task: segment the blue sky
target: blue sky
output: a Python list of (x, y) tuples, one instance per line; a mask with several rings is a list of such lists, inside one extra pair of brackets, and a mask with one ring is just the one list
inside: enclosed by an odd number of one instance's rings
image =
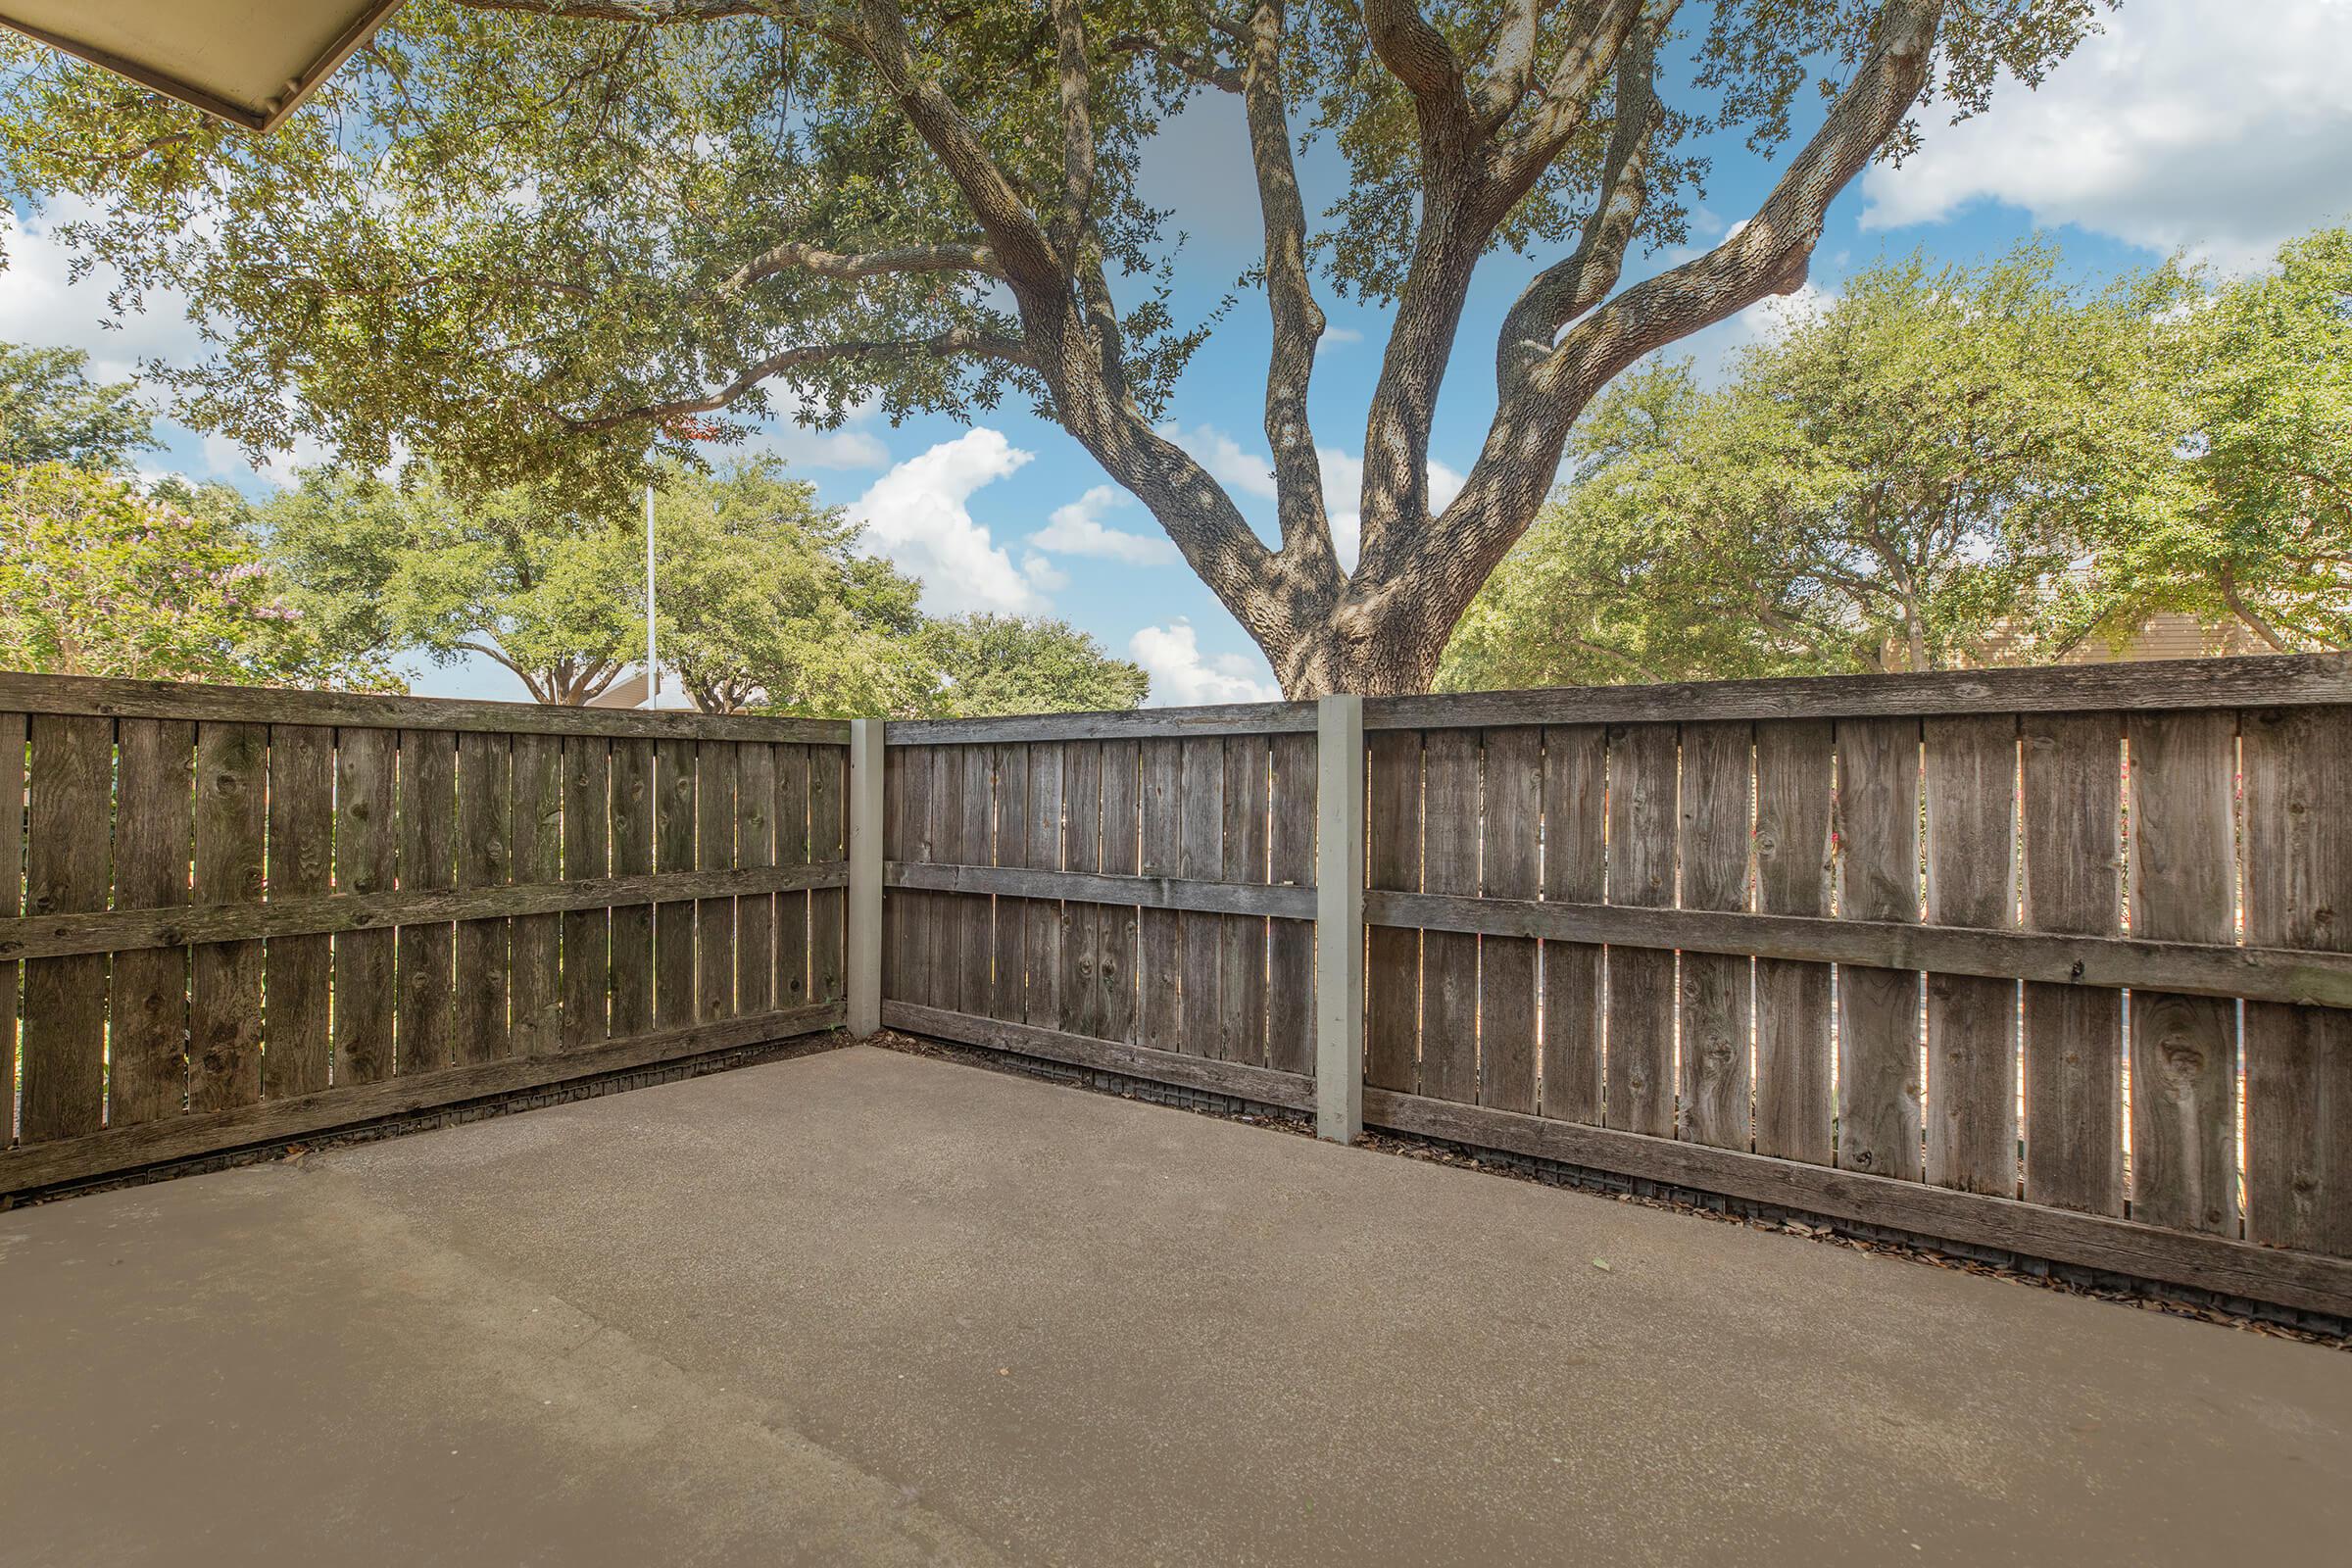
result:
[[(1955, 127), (1931, 115), (1923, 150), (1900, 169), (1875, 168), (1834, 207), (1807, 291), (1833, 296), (1847, 272), (1892, 251), (1972, 260), (1996, 254), (2039, 227), (2062, 241), (2072, 269), (2098, 277), (2183, 250), (2230, 271), (2259, 269), (2281, 238), (2352, 216), (2352, 100), (2340, 74), (2352, 54), (2352, 0), (2132, 0), (2035, 93), (2008, 82), (1988, 114)], [(1275, 695), (1264, 660), (1213, 597), (1186, 570), (1141, 507), (1123, 498), (1073, 440), (1008, 403), (968, 425), (927, 416), (894, 427), (870, 416), (825, 433), (780, 421), (761, 440), (868, 524), (871, 544), (925, 580), (929, 608), (1052, 613), (1068, 619), (1152, 670), (1155, 702), (1229, 701)], [(1256, 219), (1238, 103), (1216, 94), (1164, 132), (1146, 166), (1150, 193), (1192, 237), (1179, 270), (1179, 317), (1208, 310), (1256, 257)], [(165, 300), (116, 330), (103, 329), (104, 279), (68, 284), (68, 256), (17, 215), (0, 282), (0, 339), (87, 347), (108, 375), (129, 375), (142, 356), (174, 360), (199, 353), (195, 330)], [(1246, 293), (1180, 382), (1172, 421), (1265, 532), (1273, 522), (1259, 416), (1266, 344), (1262, 299)], [(1318, 360), (1312, 413), (1338, 517), (1353, 512), (1351, 474), (1385, 332), (1385, 315), (1325, 293), (1333, 329)], [(1496, 321), (1537, 260), (1501, 255), (1488, 262), (1466, 317), (1432, 439), (1434, 488), (1470, 466), (1493, 408), (1492, 354)], [(258, 473), (228, 445), (173, 425), (149, 466), (233, 480), (257, 493), (286, 479), (300, 452)], [(1758, 202), (1773, 172), (1735, 144), (1724, 147), (1694, 220), (1693, 244), (1705, 244)], [(432, 694), (522, 698), (517, 681), (479, 662), (416, 671), (415, 689)], [(1680, 346), (1706, 367), (1771, 326), (1776, 301)], [(1313, 157), (1302, 171), (1311, 204), (1331, 195), (1336, 167)], [(1637, 261), (1628, 275), (1681, 259), (1669, 252)]]

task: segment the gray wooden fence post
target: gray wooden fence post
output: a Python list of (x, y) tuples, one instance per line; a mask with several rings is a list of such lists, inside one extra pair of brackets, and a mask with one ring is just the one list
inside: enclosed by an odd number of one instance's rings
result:
[(1331, 1141), (1350, 1144), (1361, 1131), (1364, 1012), (1365, 747), (1361, 697), (1348, 694), (1323, 697), (1318, 704), (1318, 825), (1316, 858), (1317, 905), (1315, 965), (1317, 1135)]
[(883, 866), (885, 720), (872, 718), (851, 720), (847, 1023), (853, 1038), (868, 1038), (880, 1029)]

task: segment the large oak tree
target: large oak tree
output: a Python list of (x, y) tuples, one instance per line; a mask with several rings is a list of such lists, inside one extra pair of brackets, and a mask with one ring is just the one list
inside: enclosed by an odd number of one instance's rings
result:
[[(1289, 694), (1425, 689), (1455, 619), (1546, 498), (1577, 414), (1635, 360), (1802, 280), (1831, 201), (1875, 158), (1907, 146), (1914, 115), (1936, 101), (1970, 113), (2004, 73), (2031, 83), (2083, 36), (2101, 0), (989, 0), (912, 8), (892, 0), (417, 0), (274, 138), (254, 141), (76, 65), (19, 55), (0, 125), (0, 175), (22, 196), (73, 195), (90, 206), (67, 230), (77, 247), (120, 268), (126, 292), (179, 288), (218, 338), (209, 362), (172, 370), (188, 417), (265, 447), (307, 433), (365, 463), (402, 445), (472, 483), (625, 483), (652, 451), (726, 434), (778, 410), (837, 416), (854, 401), (964, 414), (1011, 392), (1058, 422), (1152, 512), (1193, 567), (1260, 644)], [(1212, 475), (1157, 428), (1172, 383), (1206, 327), (1173, 318), (1174, 234), (1137, 188), (1145, 141), (1193, 99), (1230, 100), (1246, 122), (1265, 247), (1252, 280), (1272, 320), (1263, 415), (1278, 489), (1279, 540), (1262, 541)], [(1393, 326), (1365, 417), (1360, 562), (1346, 571), (1334, 550), (1308, 404), (1323, 287), (1391, 307)], [(1538, 258), (1494, 344), (1494, 414), (1459, 495), (1434, 511), (1426, 472), (1432, 419), (1481, 265), (1502, 246)], [(1684, 232), (1709, 146), (1742, 139), (1778, 169), (1763, 202), (1709, 250), (1622, 287), (1628, 253)], [(1311, 133), (1346, 160), (1350, 188), (1317, 227), (1299, 191), (1298, 146)]]

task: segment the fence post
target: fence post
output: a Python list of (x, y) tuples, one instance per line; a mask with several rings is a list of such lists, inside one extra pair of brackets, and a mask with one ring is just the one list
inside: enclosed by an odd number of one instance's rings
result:
[(851, 721), (849, 822), (849, 878), (847, 960), (847, 1024), (853, 1038), (868, 1038), (880, 1029), (883, 866), (885, 720), (858, 717)]
[(1350, 1144), (1361, 1131), (1364, 1006), (1365, 757), (1361, 696), (1324, 696), (1318, 703), (1318, 825), (1316, 857), (1317, 906), (1315, 963), (1317, 1134), (1322, 1139)]

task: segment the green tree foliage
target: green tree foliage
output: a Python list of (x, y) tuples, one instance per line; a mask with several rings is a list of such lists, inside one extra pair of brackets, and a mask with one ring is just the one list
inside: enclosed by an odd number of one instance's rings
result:
[(2352, 648), (2352, 228), (2324, 229), (2282, 248), (2276, 272), (2222, 284), (2177, 320), (2168, 345), (2175, 376), (2191, 405), (2183, 469), (2188, 502), (2153, 526), (2117, 535), (2102, 552), (2102, 563), (2132, 609), (2182, 610), (2213, 625), (2239, 623), (2274, 651), (2290, 652)]
[(2060, 280), (2056, 253), (2036, 243), (1982, 268), (1936, 267), (1917, 257), (1861, 271), (1839, 297), (1738, 354), (1725, 386), (1702, 389), (1687, 364), (1647, 368), (1621, 380), (1579, 427), (1576, 480), (1492, 579), (1449, 647), (1443, 683), (1459, 688), (1878, 669), (1929, 669), (1987, 662), (2041, 662), (2118, 625), (2119, 586), (2084, 567), (2103, 543), (2159, 528), (2179, 508), (2180, 409), (2160, 344), (2184, 282), (2169, 269), (2097, 292)]
[(1149, 676), (1139, 665), (1107, 656), (1096, 639), (1061, 620), (974, 614), (932, 621), (922, 632), (919, 656), (931, 681), (914, 703), (911, 716), (957, 717), (1132, 709), (1149, 696)]
[(93, 383), (87, 377), (88, 356), (81, 350), (28, 347), (0, 342), (0, 464), (21, 467), (53, 462), (107, 470), (125, 466), (132, 453), (157, 447), (150, 411), (129, 383)]
[(642, 641), (641, 539), (606, 512), (581, 514), (548, 486), (518, 487), (473, 499), (451, 492), (429, 468), (417, 466), (394, 482), (339, 468), (315, 469), (262, 512), (275, 553), (296, 589), (296, 601), (326, 634), (345, 646), (422, 652), (441, 664), (478, 654), (515, 673), (538, 703), (581, 705), (612, 685)]
[(37, 672), (246, 684), (400, 690), (400, 684), (379, 660), (346, 652), (292, 604), (254, 535), (216, 495), (193, 507), (141, 493), (122, 480), (55, 463), (23, 466), (0, 465), (0, 666)]
[(672, 466), (657, 501), (658, 608), (662, 661), (705, 710), (729, 711), (755, 706), (773, 711), (834, 715), (887, 713), (904, 708), (927, 684), (916, 647), (924, 619), (915, 607), (921, 586), (885, 562), (857, 552), (860, 529), (815, 502), (813, 486), (785, 477), (781, 463), (768, 459), (746, 463), (716, 476)]
[[(1055, 420), (1141, 502), (1262, 648), (1289, 692), (1423, 690), (1454, 620), (1549, 494), (1571, 424), (1613, 376), (1664, 345), (1802, 281), (1830, 203), (1877, 157), (1908, 147), (1918, 112), (1974, 113), (1999, 78), (2032, 84), (2092, 30), (2108, 0), (1746, 0), (1556, 5), (1538, 0), (1262, 0), (1214, 8), (1181, 0), (992, 0), (919, 9), (885, 0), (416, 0), (270, 137), (235, 132), (109, 75), (0, 36), (0, 187), (30, 203), (70, 194), (87, 215), (57, 227), (77, 253), (119, 270), (124, 306), (165, 288), (183, 295), (215, 335), (207, 361), (164, 368), (190, 422), (272, 450), (309, 435), (368, 471), (404, 449), (471, 492), (552, 482), (577, 506), (617, 505), (658, 455), (738, 435), (785, 409), (837, 418), (853, 401), (965, 416), (1012, 395)], [(1262, 220), (1263, 253), (1242, 282), (1267, 310), (1263, 421), (1279, 493), (1280, 544), (1262, 542), (1226, 488), (1158, 428), (1176, 377), (1220, 314), (1180, 320), (1171, 308), (1180, 230), (1140, 192), (1144, 146), (1178, 110), (1229, 118), (1249, 134), (1230, 184)], [(1360, 561), (1343, 570), (1333, 545), (1308, 403), (1325, 290), (1396, 306), (1365, 420)], [(1431, 425), (1481, 264), (1505, 247), (1538, 261), (1497, 325), (1493, 424), (1456, 499), (1434, 509), (1426, 477)], [(1629, 253), (1688, 239), (1685, 216), (1709, 173), (1702, 146), (1753, 155), (1764, 200), (1718, 244), (1659, 272), (1623, 282)], [(1296, 150), (1309, 136), (1344, 162), (1346, 195), (1315, 223), (1302, 199)]]

